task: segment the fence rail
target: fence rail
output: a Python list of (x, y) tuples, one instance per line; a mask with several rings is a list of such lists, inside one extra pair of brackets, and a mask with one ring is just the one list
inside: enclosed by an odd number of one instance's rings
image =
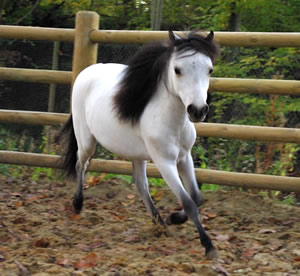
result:
[[(205, 137), (213, 137), (235, 139), (273, 142), (296, 143), (300, 143), (300, 129), (292, 128), (268, 127), (226, 124), (206, 123), (197, 123), (195, 126), (198, 136)], [(0, 122), (21, 124), (38, 125), (59, 125), (64, 123), (68, 119), (69, 114), (42, 112), (22, 111), (4, 110), (0, 110)]]
[[(251, 46), (259, 47), (263, 46), (274, 47), (300, 47), (300, 33), (282, 33), (260, 32), (215, 32), (215, 39), (220, 45), (227, 46), (236, 46), (240, 47)], [(75, 29), (29, 27), (27, 26), (12, 26), (0, 25), (0, 38), (13, 39), (43, 40), (58, 41), (73, 42), (75, 35)], [(168, 33), (165, 31), (133, 31), (125, 30), (127, 31), (113, 30), (93, 30), (89, 35), (91, 41), (101, 43), (138, 43), (140, 44), (155, 40), (167, 39)], [(184, 32), (175, 32), (179, 34), (184, 35)]]
[[(263, 46), (276, 47), (300, 47), (300, 33), (281, 33), (259, 32), (214, 32), (215, 36), (215, 40), (222, 46), (236, 46), (240, 47), (251, 46), (259, 47)], [(104, 43), (144, 43), (149, 42), (155, 40), (159, 40), (166, 39), (169, 33), (165, 31), (130, 31), (108, 30), (95, 30), (90, 33), (90, 37), (93, 42)], [(184, 35), (184, 32), (175, 32), (180, 35)]]
[[(219, 91), (229, 93), (248, 93), (261, 94), (284, 95), (300, 96), (300, 81), (286, 80), (276, 80), (254, 79), (225, 78), (224, 78), (210, 78), (210, 91)], [(67, 84), (71, 84), (72, 80), (72, 72), (51, 70), (30, 69), (12, 68), (0, 67), (0, 79), (4, 80), (29, 82), (46, 83)]]
[(49, 70), (30, 69), (12, 68), (0, 67), (0, 79), (4, 80), (13, 81), (31, 82), (42, 83), (46, 83), (67, 84), (71, 84), (72, 80), (72, 72), (65, 71)]
[[(195, 169), (196, 177), (199, 183), (217, 184), (230, 186), (234, 186), (248, 188), (255, 188), (284, 191), (289, 192), (300, 192), (300, 178), (296, 178), (279, 176), (262, 175), (256, 174), (236, 173), (203, 169)], [(53, 168), (60, 169), (59, 156), (51, 155), (4, 151), (0, 151), (0, 162), (9, 164), (22, 165)], [(132, 163), (125, 161), (118, 161), (93, 159), (90, 164), (88, 171), (132, 175)], [(147, 175), (150, 177), (161, 177), (160, 173), (153, 164), (147, 164)]]

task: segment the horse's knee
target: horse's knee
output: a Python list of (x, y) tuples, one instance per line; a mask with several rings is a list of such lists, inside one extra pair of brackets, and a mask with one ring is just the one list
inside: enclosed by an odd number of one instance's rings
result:
[(198, 207), (204, 203), (204, 200), (202, 195), (198, 189), (196, 192), (195, 190), (192, 194), (191, 192), (191, 197), (195, 203)]

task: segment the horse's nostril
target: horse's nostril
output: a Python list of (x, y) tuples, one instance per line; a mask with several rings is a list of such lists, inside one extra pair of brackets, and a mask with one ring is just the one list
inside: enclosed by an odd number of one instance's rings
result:
[(192, 104), (191, 104), (187, 107), (187, 111), (190, 115), (194, 115), (196, 112), (196, 107)]
[(205, 106), (203, 108), (199, 109), (195, 106), (192, 104), (190, 104), (187, 108), (187, 112), (191, 115), (198, 116), (202, 116), (207, 114), (209, 110), (209, 107), (206, 103)]
[(207, 114), (209, 111), (209, 106), (206, 104), (203, 109), (203, 114), (206, 115), (207, 115)]

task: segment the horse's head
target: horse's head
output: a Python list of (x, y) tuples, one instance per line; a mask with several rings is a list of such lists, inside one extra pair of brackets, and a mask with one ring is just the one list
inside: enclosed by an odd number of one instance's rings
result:
[(172, 90), (181, 100), (185, 107), (190, 121), (195, 122), (199, 122), (204, 120), (209, 110), (209, 107), (207, 103), (207, 98), (209, 83), (209, 78), (213, 70), (213, 61), (218, 53), (218, 47), (213, 41), (213, 31), (208, 36), (204, 37), (194, 33), (190, 34), (187, 38), (182, 38), (169, 31), (170, 41), (174, 46), (174, 51), (169, 64), (169, 80), (171, 80)]

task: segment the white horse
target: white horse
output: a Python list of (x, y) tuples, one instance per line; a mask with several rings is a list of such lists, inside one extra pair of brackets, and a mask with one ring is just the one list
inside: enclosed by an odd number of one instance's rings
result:
[(108, 150), (133, 161), (133, 178), (142, 199), (154, 222), (164, 225), (164, 221), (155, 207), (149, 193), (146, 172), (146, 160), (153, 160), (167, 184), (182, 204), (183, 210), (170, 215), (167, 220), (168, 224), (185, 222), (189, 218), (195, 223), (208, 258), (217, 257), (217, 252), (210, 239), (201, 225), (198, 208), (202, 201), (195, 176), (191, 150), (196, 138), (196, 132), (192, 122), (199, 122), (203, 120), (208, 112), (208, 106), (206, 102), (210, 75), (213, 70), (213, 62), (218, 54), (218, 47), (213, 40), (213, 31), (205, 37), (194, 32), (183, 38), (170, 31), (168, 41), (153, 43), (142, 47), (130, 60), (128, 66), (120, 64), (98, 64), (88, 67), (79, 74), (74, 84), (72, 98), (72, 114), (60, 133), (67, 139), (66, 151), (63, 157), (63, 165), (69, 175), (77, 176), (77, 189), (73, 202), (74, 211), (79, 213), (83, 204), (83, 185), (85, 173), (90, 160), (94, 153), (97, 141)]

